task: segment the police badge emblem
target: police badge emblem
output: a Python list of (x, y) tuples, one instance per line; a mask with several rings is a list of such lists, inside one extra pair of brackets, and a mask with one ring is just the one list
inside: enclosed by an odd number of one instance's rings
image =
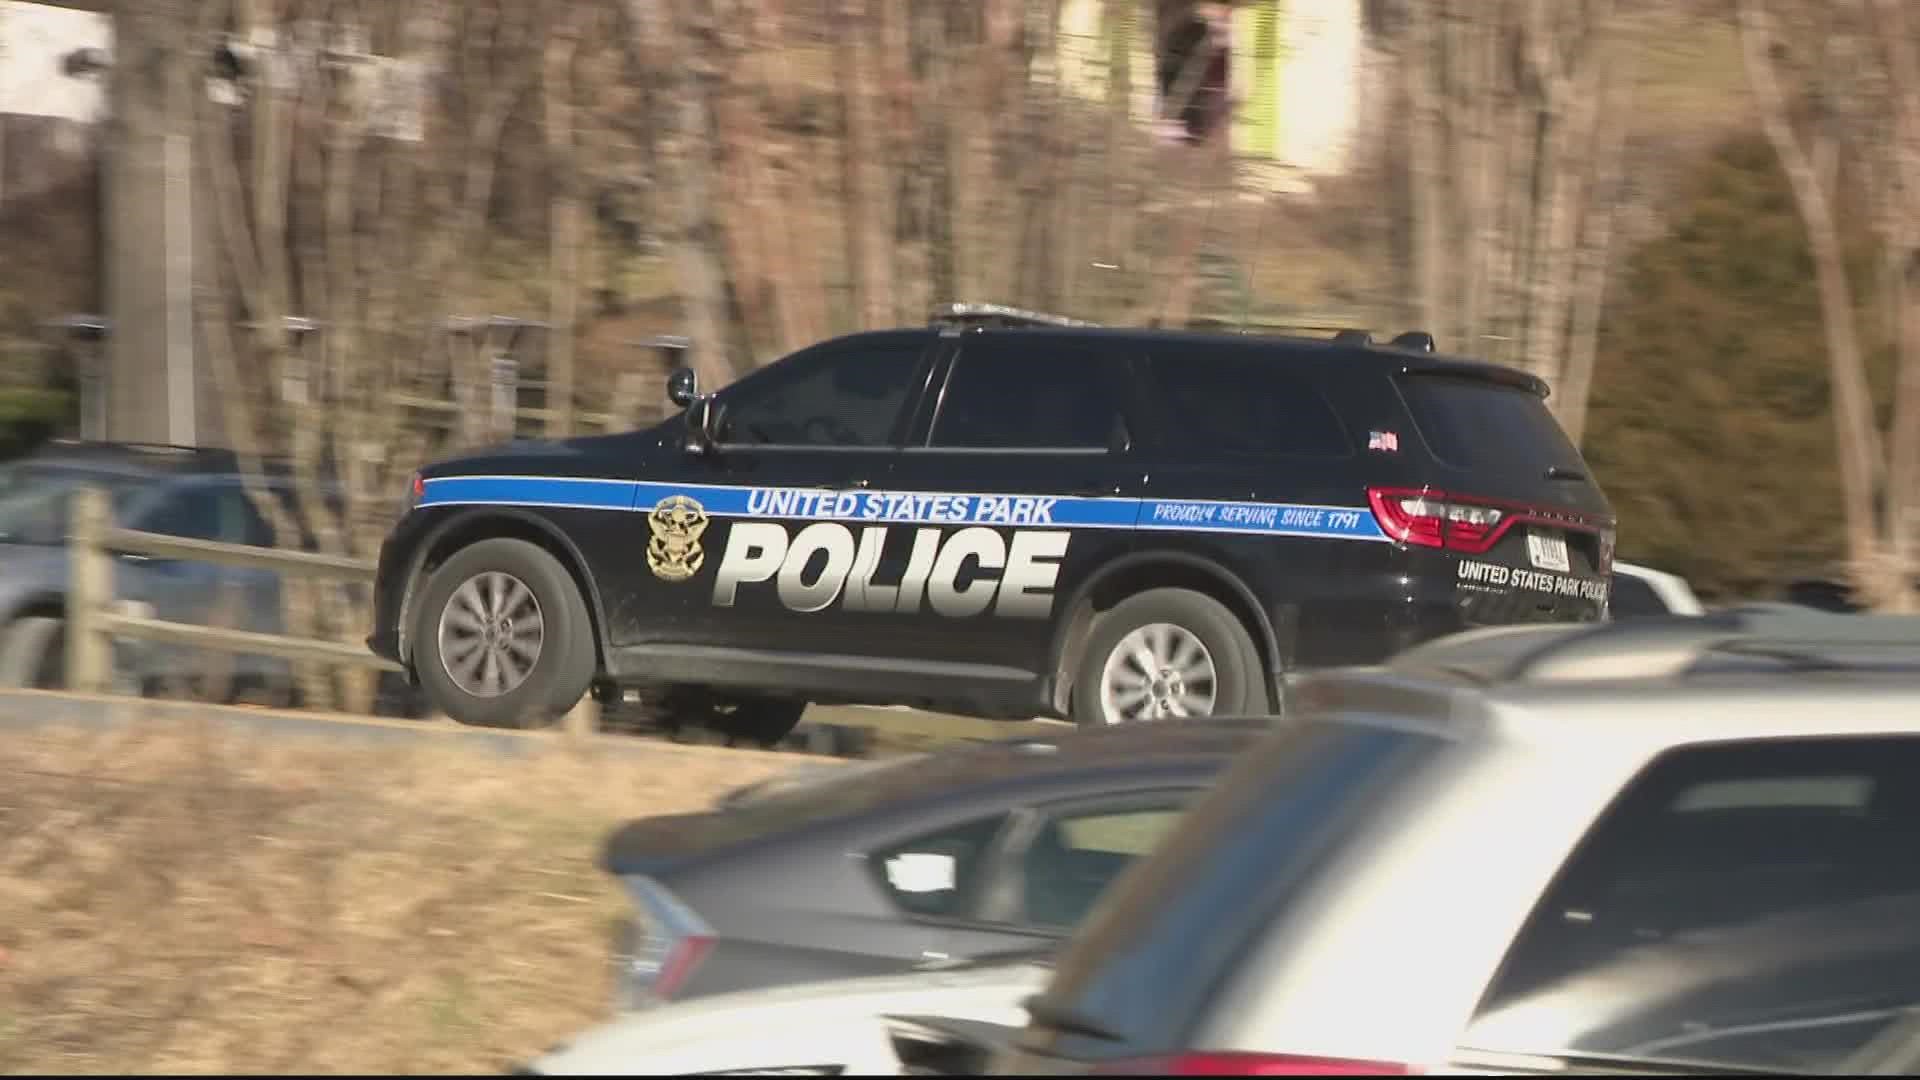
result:
[(651, 534), (646, 553), (649, 567), (656, 577), (669, 582), (685, 581), (697, 574), (704, 562), (704, 552), (699, 539), (709, 523), (708, 515), (700, 503), (684, 495), (671, 495), (659, 501), (647, 517)]

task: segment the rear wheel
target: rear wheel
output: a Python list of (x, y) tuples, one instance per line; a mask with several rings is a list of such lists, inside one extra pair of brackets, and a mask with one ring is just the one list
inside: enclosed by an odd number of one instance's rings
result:
[(1074, 685), (1070, 711), (1083, 727), (1266, 712), (1259, 654), (1250, 636), (1232, 612), (1213, 598), (1187, 589), (1164, 588), (1145, 591), (1115, 605), (1094, 624)]
[(526, 541), (502, 538), (482, 541), (458, 551), (429, 577), (414, 624), (414, 663), (422, 686), (436, 706), (457, 722), (482, 726), (542, 726), (579, 701), (591, 681), (595, 666), (594, 641), (586, 605), (570, 575), (550, 553)]

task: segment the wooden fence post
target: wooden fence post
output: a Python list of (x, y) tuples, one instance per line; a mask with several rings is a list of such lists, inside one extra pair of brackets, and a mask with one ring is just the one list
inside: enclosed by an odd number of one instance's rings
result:
[(111, 644), (99, 628), (99, 619), (113, 599), (113, 568), (111, 555), (102, 546), (112, 525), (110, 504), (104, 491), (85, 486), (73, 498), (70, 549), (70, 576), (66, 606), (66, 682), (70, 689), (90, 693), (105, 693), (111, 678)]
[(562, 730), (570, 737), (590, 736), (598, 732), (600, 715), (599, 704), (590, 690), (562, 718)]
[(517, 436), (518, 363), (516, 358), (505, 352), (492, 357), (490, 367), (491, 403), (491, 422), (493, 438), (508, 442)]

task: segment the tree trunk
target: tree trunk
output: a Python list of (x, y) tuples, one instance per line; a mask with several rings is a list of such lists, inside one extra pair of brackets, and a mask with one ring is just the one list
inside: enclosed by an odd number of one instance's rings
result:
[(1402, 59), (1404, 84), (1409, 108), (1411, 199), (1410, 211), (1414, 261), (1414, 294), (1417, 299), (1417, 324), (1439, 334), (1452, 326), (1446, 311), (1442, 256), (1448, 245), (1444, 204), (1439, 195), (1445, 174), (1440, 135), (1443, 118), (1439, 89), (1439, 39), (1441, 28), (1434, 6), (1438, 0), (1411, 0), (1408, 32)]
[(869, 36), (872, 19), (866, 0), (840, 0), (839, 20), (835, 35), (835, 66), (842, 107), (842, 218), (847, 238), (847, 261), (858, 325), (868, 330), (888, 326), (893, 323), (892, 247), (894, 195), (882, 154), (876, 111), (874, 48)]
[(1615, 93), (1604, 102), (1598, 124), (1595, 173), (1592, 189), (1597, 194), (1588, 201), (1589, 228), (1579, 247), (1573, 285), (1572, 327), (1567, 347), (1563, 380), (1554, 405), (1560, 423), (1577, 446), (1582, 441), (1597, 351), (1598, 335), (1609, 281), (1613, 242), (1625, 199), (1624, 168), (1626, 132), (1634, 98), (1636, 70), (1630, 66), (1614, 78)]
[(642, 39), (640, 47), (661, 80), (665, 111), (660, 163), (663, 182), (672, 199), (677, 235), (672, 243), (673, 260), (681, 282), (682, 299), (692, 350), (691, 362), (703, 387), (715, 389), (731, 381), (734, 369), (728, 354), (726, 278), (715, 199), (717, 187), (710, 148), (713, 132), (710, 104), (721, 73), (716, 70), (712, 0), (692, 0), (671, 12), (652, 0), (625, 0), (630, 16)]
[(546, 361), (548, 419), (546, 426), (548, 438), (565, 438), (573, 433), (575, 338), (578, 319), (581, 235), (584, 215), (579, 191), (581, 184), (575, 129), (573, 65), (580, 45), (577, 26), (567, 20), (547, 39), (544, 76), (545, 133), (553, 185), (549, 201), (548, 329)]
[[(1812, 252), (1823, 316), (1833, 397), (1833, 413), (1848, 554), (1856, 575), (1872, 579), (1871, 569), (1880, 555), (1872, 487), (1874, 418), (1862, 352), (1857, 336), (1854, 301), (1829, 192), (1821, 187), (1814, 162), (1818, 155), (1802, 144), (1792, 128), (1787, 103), (1773, 72), (1771, 20), (1758, 0), (1739, 0), (1739, 32), (1745, 67), (1764, 129), (1790, 182)], [(1883, 591), (1880, 581), (1862, 580), (1870, 593)]]
[(1886, 512), (1894, 565), (1898, 574), (1898, 609), (1910, 612), (1919, 607), (1920, 567), (1920, 293), (1912, 285), (1920, 250), (1920, 74), (1904, 0), (1873, 0), (1872, 11), (1879, 24), (1879, 40), (1886, 55), (1893, 133), (1886, 146), (1895, 204), (1889, 207), (1890, 229), (1884, 240), (1889, 272), (1885, 277), (1886, 301), (1894, 323), (1897, 365), (1887, 476)]

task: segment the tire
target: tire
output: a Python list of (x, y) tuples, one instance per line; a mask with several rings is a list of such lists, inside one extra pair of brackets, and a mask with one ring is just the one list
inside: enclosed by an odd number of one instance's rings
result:
[(764, 698), (750, 698), (715, 706), (707, 722), (712, 729), (726, 737), (730, 743), (745, 742), (768, 748), (779, 745), (797, 726), (806, 708), (806, 702), (786, 699)]
[(0, 686), (55, 689), (66, 686), (65, 664), (64, 619), (47, 616), (24, 616), (15, 620), (6, 629), (4, 641), (0, 643)]
[[(419, 681), (434, 705), (455, 721), (478, 727), (543, 727), (578, 702), (591, 681), (596, 665), (593, 634), (585, 602), (570, 575), (550, 553), (526, 541), (502, 538), (482, 541), (461, 549), (432, 573), (423, 592), (413, 627), (413, 659)], [(538, 633), (532, 633), (530, 611), (538, 614)], [(481, 624), (493, 615), (491, 638)], [(456, 650), (452, 657), (443, 654), (443, 646)]]
[[(1120, 723), (1268, 712), (1268, 701), (1259, 651), (1240, 621), (1221, 603), (1203, 594), (1180, 588), (1157, 588), (1133, 595), (1103, 614), (1093, 625), (1074, 683), (1070, 705), (1072, 717), (1082, 727), (1105, 727)], [(1183, 679), (1150, 679), (1129, 658), (1143, 646), (1159, 658), (1160, 668), (1185, 667)], [(1142, 697), (1130, 701), (1129, 688), (1137, 688)], [(1111, 710), (1107, 692), (1110, 679), (1114, 692)], [(1160, 702), (1174, 703), (1171, 711)]]

